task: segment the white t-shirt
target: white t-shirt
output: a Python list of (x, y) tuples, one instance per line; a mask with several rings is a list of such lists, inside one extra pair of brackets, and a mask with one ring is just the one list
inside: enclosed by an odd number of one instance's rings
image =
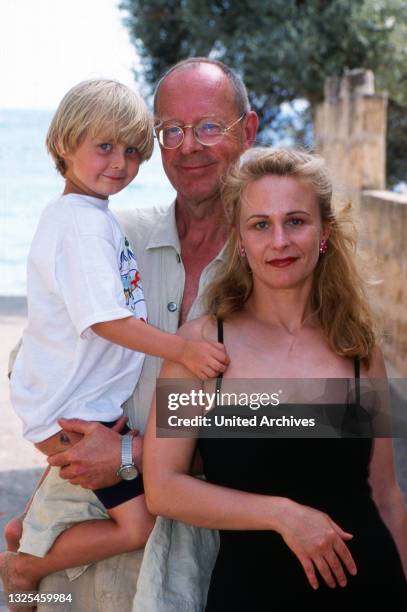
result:
[(60, 417), (102, 421), (113, 421), (122, 415), (122, 403), (130, 397), (138, 380), (144, 360), (144, 354), (120, 347), (96, 335), (89, 327), (96, 323), (126, 318), (132, 315), (147, 321), (146, 306), (135, 258), (115, 218), (108, 208), (108, 201), (88, 196), (69, 194), (52, 201), (43, 212), (29, 252), (27, 267), (28, 325), (24, 333), (22, 347), (17, 357), (11, 380), (11, 399), (15, 410), (23, 421), (24, 437), (33, 442), (43, 441), (61, 429), (56, 420)]

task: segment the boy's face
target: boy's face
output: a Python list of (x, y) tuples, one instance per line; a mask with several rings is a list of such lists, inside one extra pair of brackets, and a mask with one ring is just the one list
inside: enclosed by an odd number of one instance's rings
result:
[(140, 163), (140, 155), (135, 147), (116, 143), (111, 139), (103, 136), (91, 137), (88, 133), (74, 151), (70, 153), (61, 153), (67, 167), (65, 178), (70, 184), (69, 186), (74, 192), (101, 198), (105, 198), (119, 192), (124, 188), (134, 179), (138, 172)]

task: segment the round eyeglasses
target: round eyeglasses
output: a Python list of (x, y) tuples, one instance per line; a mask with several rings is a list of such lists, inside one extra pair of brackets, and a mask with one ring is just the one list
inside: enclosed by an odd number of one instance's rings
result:
[(205, 146), (213, 146), (219, 143), (227, 132), (242, 120), (246, 114), (246, 111), (236, 120), (228, 126), (221, 123), (214, 122), (208, 119), (204, 119), (194, 125), (185, 125), (181, 126), (173, 124), (168, 124), (161, 127), (160, 125), (156, 126), (156, 135), (161, 146), (166, 149), (174, 149), (179, 147), (183, 143), (186, 129), (191, 128), (195, 138), (199, 143)]

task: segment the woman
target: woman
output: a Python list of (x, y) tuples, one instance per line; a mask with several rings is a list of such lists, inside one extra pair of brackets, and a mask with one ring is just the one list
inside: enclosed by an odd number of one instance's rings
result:
[[(157, 438), (155, 409), (153, 409), (145, 439), (145, 479), (147, 503), (151, 512), (196, 525), (220, 530), (220, 548), (208, 595), (206, 611), (286, 609), (300, 604), (303, 610), (356, 609), (357, 604), (391, 605), (393, 611), (407, 609), (407, 588), (402, 566), (407, 574), (407, 516), (394, 474), (391, 440), (383, 438), (295, 438)], [(355, 386), (385, 377), (383, 358), (375, 342), (371, 315), (365, 299), (364, 284), (355, 267), (352, 242), (346, 217), (336, 218), (332, 209), (332, 187), (321, 159), (297, 151), (258, 149), (243, 165), (228, 176), (223, 197), (232, 228), (224, 270), (208, 292), (208, 315), (184, 325), (181, 333), (189, 339), (223, 339), (231, 361), (223, 382), (238, 378), (309, 379), (355, 379)], [(192, 374), (177, 364), (166, 362), (160, 378), (189, 379), (195, 385)], [(207, 483), (191, 477), (188, 472), (197, 445), (202, 456)], [(343, 408), (349, 412), (359, 398), (348, 404), (344, 397)], [(215, 411), (222, 413), (222, 406), (216, 406)]]

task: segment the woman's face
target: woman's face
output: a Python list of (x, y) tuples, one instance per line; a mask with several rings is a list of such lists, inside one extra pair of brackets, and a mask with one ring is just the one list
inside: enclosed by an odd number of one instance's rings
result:
[(323, 226), (320, 216), (319, 206), (313, 188), (306, 180), (285, 176), (267, 175), (249, 184), (243, 191), (240, 215), (240, 232), (241, 244), (244, 248), (249, 265), (252, 271), (255, 284), (259, 283), (273, 289), (289, 289), (301, 286), (312, 279), (313, 272), (320, 256), (319, 251), (321, 239), (328, 239), (329, 229), (327, 225)]

